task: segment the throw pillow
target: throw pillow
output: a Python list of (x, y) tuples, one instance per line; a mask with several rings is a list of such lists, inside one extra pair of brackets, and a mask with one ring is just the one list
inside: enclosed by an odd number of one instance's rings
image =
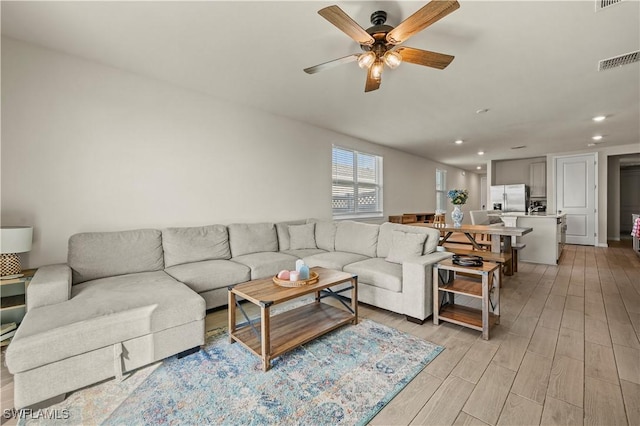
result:
[(290, 239), (290, 249), (292, 250), (317, 248), (315, 238), (315, 223), (309, 223), (302, 225), (292, 225), (288, 227)]
[(392, 243), (388, 255), (385, 260), (389, 262), (400, 264), (409, 258), (423, 255), (424, 245), (427, 238), (427, 234), (416, 233), (399, 231), (395, 230), (392, 234)]

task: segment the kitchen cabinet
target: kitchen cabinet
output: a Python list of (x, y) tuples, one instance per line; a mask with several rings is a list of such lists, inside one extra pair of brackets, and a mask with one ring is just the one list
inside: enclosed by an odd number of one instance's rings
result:
[(530, 215), (523, 213), (505, 213), (500, 216), (506, 226), (531, 227), (533, 231), (519, 238), (516, 241), (525, 245), (519, 252), (519, 260), (525, 262), (553, 265), (557, 264), (563, 249), (566, 238), (566, 214), (534, 214)]
[(530, 184), (529, 182), (530, 190), (530, 198), (546, 198), (546, 162), (539, 162), (530, 164)]

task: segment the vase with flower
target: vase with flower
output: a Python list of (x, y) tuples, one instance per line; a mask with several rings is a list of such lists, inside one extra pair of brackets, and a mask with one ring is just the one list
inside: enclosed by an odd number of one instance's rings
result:
[(462, 211), (460, 206), (465, 204), (468, 198), (468, 190), (464, 189), (452, 189), (447, 192), (447, 196), (451, 201), (454, 206), (454, 209), (451, 215), (453, 221), (454, 227), (459, 227), (462, 225), (462, 221), (464, 217), (464, 213)]

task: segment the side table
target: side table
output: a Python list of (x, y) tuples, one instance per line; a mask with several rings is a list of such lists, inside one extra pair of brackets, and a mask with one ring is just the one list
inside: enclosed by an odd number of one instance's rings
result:
[(26, 313), (26, 288), (33, 277), (37, 269), (23, 270), (24, 276), (6, 280), (0, 280), (0, 323), (3, 324), (15, 322), (19, 324)]
[[(482, 266), (476, 267), (455, 265), (450, 258), (437, 263), (433, 267), (433, 299), (434, 303), (433, 312), (433, 321), (436, 326), (441, 320), (468, 327), (482, 332), (483, 339), (489, 340), (489, 329), (495, 324), (499, 324), (500, 282), (501, 277), (499, 264), (484, 262)], [(474, 308), (454, 303), (455, 294), (466, 295), (474, 298), (481, 299), (481, 309)], [(448, 271), (453, 274), (453, 279), (441, 280), (439, 271)], [(468, 277), (478, 276), (480, 282)], [(466, 276), (458, 276), (458, 273), (464, 273)]]

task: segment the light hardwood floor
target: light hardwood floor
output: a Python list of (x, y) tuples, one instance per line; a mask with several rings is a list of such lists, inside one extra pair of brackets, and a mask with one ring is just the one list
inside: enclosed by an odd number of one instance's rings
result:
[[(640, 425), (640, 258), (628, 248), (600, 248), (566, 245), (558, 267), (520, 263), (518, 274), (506, 278), (501, 293), (501, 324), (494, 328), (489, 341), (482, 340), (479, 332), (446, 323), (435, 326), (428, 320), (423, 326), (407, 322), (403, 316), (365, 305), (360, 306), (360, 315), (444, 346), (445, 350), (372, 420), (372, 425), (443, 424), (470, 425), (533, 425), (537, 424)], [(3, 364), (2, 371), (2, 408), (11, 407), (13, 381)], [(226, 325), (227, 310), (220, 310), (207, 315), (207, 329)]]

